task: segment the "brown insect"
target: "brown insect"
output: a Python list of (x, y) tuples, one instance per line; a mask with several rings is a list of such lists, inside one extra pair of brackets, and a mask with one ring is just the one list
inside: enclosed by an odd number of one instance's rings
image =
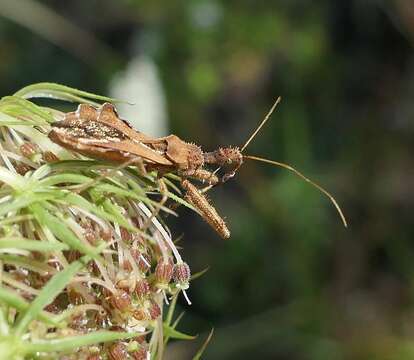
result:
[[(192, 143), (185, 142), (175, 135), (158, 138), (153, 138), (136, 130), (127, 122), (119, 118), (115, 108), (111, 103), (105, 103), (98, 108), (85, 104), (80, 104), (77, 110), (66, 114), (63, 120), (53, 123), (49, 138), (56, 143), (64, 147), (92, 158), (102, 159), (121, 164), (121, 168), (135, 163), (141, 164), (146, 171), (157, 171), (159, 180), (167, 173), (174, 173), (181, 177), (181, 184), (186, 193), (186, 200), (194, 206), (213, 229), (217, 231), (223, 238), (227, 238), (231, 235), (224, 221), (207, 199), (203, 194), (213, 186), (225, 182), (233, 176), (242, 164), (244, 159), (250, 159), (265, 162), (288, 169), (317, 188), (330, 199), (336, 208), (345, 226), (347, 224), (340, 208), (333, 197), (325, 190), (292, 167), (286, 164), (253, 156), (244, 155), (243, 151), (267, 121), (279, 102), (278, 98), (265, 118), (242, 147), (224, 147), (212, 152), (203, 152), (200, 147)], [(203, 189), (199, 189), (188, 179), (194, 179), (208, 185)], [(221, 167), (225, 170), (222, 176), (216, 175)], [(207, 167), (217, 166), (220, 168), (212, 171)]]

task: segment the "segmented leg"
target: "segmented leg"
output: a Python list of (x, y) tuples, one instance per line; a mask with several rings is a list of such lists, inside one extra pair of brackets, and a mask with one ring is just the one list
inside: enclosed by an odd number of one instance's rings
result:
[(212, 172), (208, 170), (202, 169), (198, 169), (194, 170), (190, 170), (182, 171), (179, 173), (184, 177), (190, 177), (202, 182), (202, 183), (206, 183), (210, 185), (215, 185), (219, 183), (219, 178)]
[(187, 201), (196, 208), (204, 219), (222, 238), (226, 239), (230, 237), (230, 232), (221, 216), (217, 212), (215, 208), (210, 204), (205, 196), (189, 181), (185, 179), (186, 180), (182, 180), (181, 184), (183, 188), (186, 192), (185, 199)]
[(144, 162), (142, 158), (137, 158), (137, 159), (134, 163), (138, 168), (138, 169), (144, 176), (147, 175), (147, 170), (146, 170)]

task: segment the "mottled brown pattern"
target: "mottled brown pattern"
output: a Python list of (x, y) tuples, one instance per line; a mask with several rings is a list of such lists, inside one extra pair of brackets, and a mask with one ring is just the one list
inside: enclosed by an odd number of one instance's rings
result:
[[(145, 171), (157, 171), (159, 178), (168, 173), (174, 173), (181, 177), (183, 187), (186, 191), (188, 200), (200, 213), (210, 225), (225, 239), (231, 235), (223, 220), (201, 192), (186, 179), (190, 177), (212, 186), (225, 181), (232, 177), (243, 162), (243, 156), (240, 149), (236, 147), (221, 148), (213, 152), (204, 153), (198, 145), (181, 140), (178, 136), (174, 135), (158, 138), (152, 138), (134, 129), (125, 121), (119, 118), (115, 108), (111, 103), (104, 103), (99, 109), (86, 104), (79, 105), (77, 111), (66, 114), (63, 120), (52, 125), (52, 130), (49, 134), (49, 138), (56, 143), (64, 147), (92, 158), (102, 159), (118, 163), (127, 163), (131, 164), (136, 160), (141, 162)], [(204, 167), (207, 165), (216, 165), (225, 169), (224, 174), (220, 177)]]

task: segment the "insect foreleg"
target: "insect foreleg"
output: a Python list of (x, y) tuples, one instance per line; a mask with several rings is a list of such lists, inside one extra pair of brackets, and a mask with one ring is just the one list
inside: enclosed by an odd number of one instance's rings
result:
[(196, 208), (204, 219), (222, 238), (226, 239), (230, 237), (230, 232), (227, 227), (224, 221), (213, 206), (209, 203), (206, 197), (189, 181), (185, 179), (181, 183), (183, 188), (186, 192), (185, 199), (187, 201)]
[(138, 168), (139, 172), (143, 175), (147, 175), (147, 173), (144, 162), (142, 158), (138, 158), (135, 163)]
[(197, 169), (195, 170), (190, 170), (180, 171), (180, 175), (184, 177), (190, 177), (197, 180), (203, 182), (201, 183), (206, 183), (210, 185), (215, 185), (219, 183), (219, 178), (212, 172), (208, 170), (202, 169)]

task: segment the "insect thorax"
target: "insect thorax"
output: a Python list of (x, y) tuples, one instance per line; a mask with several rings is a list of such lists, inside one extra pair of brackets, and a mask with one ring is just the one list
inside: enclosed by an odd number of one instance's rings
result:
[(195, 170), (203, 167), (204, 165), (204, 158), (203, 153), (200, 147), (194, 144), (190, 143), (188, 143), (188, 150), (189, 148), (188, 155), (188, 166), (189, 170)]

